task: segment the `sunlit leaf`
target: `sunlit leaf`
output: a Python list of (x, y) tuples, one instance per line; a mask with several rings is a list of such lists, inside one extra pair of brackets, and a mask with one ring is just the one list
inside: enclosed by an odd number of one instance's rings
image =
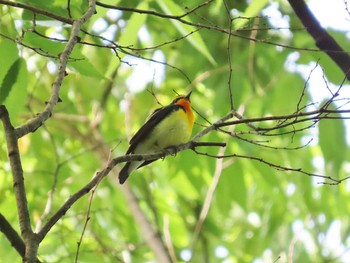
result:
[(0, 104), (4, 103), (4, 102), (11, 91), (11, 90), (17, 79), (19, 73), (20, 59), (17, 59), (12, 65), (8, 71), (0, 86)]
[[(38, 257), (41, 262), (161, 262), (154, 247), (172, 255), (174, 262), (324, 262), (331, 261), (348, 262), (349, 252), (337, 249), (348, 247), (350, 203), (348, 164), (350, 159), (344, 126), (348, 120), (326, 119), (319, 123), (301, 122), (306, 112), (316, 110), (321, 104), (308, 91), (315, 88), (312, 79), (305, 85), (309, 72), (303, 72), (295, 63), (323, 65), (328, 80), (337, 85), (342, 78), (334, 63), (322, 52), (311, 52), (314, 42), (288, 5), (288, 1), (170, 1), (115, 0), (106, 2), (114, 8), (96, 7), (97, 14), (83, 24), (84, 31), (79, 33), (80, 43), (74, 46), (59, 93), (62, 102), (54, 105), (53, 114), (34, 132), (21, 138), (19, 145), (31, 225), (38, 231), (54, 215), (63, 215), (40, 243)], [(53, 83), (57, 81), (58, 57), (66, 46), (72, 30), (72, 25), (54, 19), (53, 14), (68, 18), (69, 9), (74, 19), (78, 19), (87, 9), (88, 1), (46, 0), (21, 0), (15, 1), (48, 12), (48, 16), (5, 4), (0, 5), (0, 91), (14, 127), (30, 122), (44, 110), (52, 94)], [(113, 158), (125, 155), (130, 137), (137, 131), (150, 113), (161, 104), (166, 105), (172, 101), (176, 92), (184, 93), (193, 89), (191, 103), (196, 116), (192, 137), (226, 115), (235, 126), (215, 127), (199, 141), (203, 143), (227, 143), (225, 150), (219, 145), (202, 144), (155, 162), (132, 173), (125, 185), (119, 185), (117, 176), (124, 163), (117, 164), (93, 191), (87, 193), (85, 187)], [(0, 211), (16, 231), (20, 233), (13, 179), (4, 129), (0, 123)], [(161, 84), (157, 80), (157, 73), (135, 72), (135, 64), (145, 62), (132, 56), (151, 58), (157, 53), (161, 54), (169, 65), (163, 65)], [(0, 239), (0, 262), (19, 262), (24, 261), (2, 233)], [(331, 109), (347, 109), (350, 103), (346, 81)], [(135, 82), (143, 83), (154, 77), (145, 90), (136, 94), (126, 93), (131, 73)], [(78, 191), (85, 194), (63, 214), (57, 212)], [(349, 42), (345, 32), (330, 32), (346, 51)], [(241, 28), (228, 44), (229, 15), (226, 8), (230, 10), (234, 30)], [(326, 180), (323, 176), (346, 179), (339, 185), (322, 185)], [(275, 18), (291, 25), (289, 29), (281, 29), (273, 23)], [(193, 10), (180, 21), (161, 16), (184, 14)], [(113, 50), (108, 41), (101, 41), (102, 36), (125, 48)], [(228, 91), (232, 91), (234, 108), (239, 114), (232, 110)], [(286, 115), (299, 111), (301, 115), (291, 118)], [(147, 60), (147, 67), (159, 66)], [(258, 42), (245, 38), (256, 35)], [(259, 19), (263, 9), (267, 17)], [(80, 241), (79, 257), (75, 260), (78, 247)], [(330, 245), (337, 239), (337, 248)], [(186, 77), (193, 81), (189, 86)], [(161, 245), (154, 243), (158, 237)], [(200, 28), (201, 24), (211, 28)], [(338, 118), (347, 116), (331, 115)]]
[[(331, 126), (328, 120), (322, 120), (319, 124), (319, 141), (320, 145), (325, 161), (325, 167), (330, 176), (337, 178), (342, 164), (344, 161), (346, 150), (347, 150), (345, 134), (345, 129), (343, 121), (341, 119), (337, 120), (333, 119)], [(335, 110), (335, 106), (331, 104), (327, 109)], [(340, 114), (334, 114), (334, 116), (340, 118)]]
[(100, 73), (96, 67), (85, 58), (86, 59), (81, 59), (74, 61), (70, 62), (69, 65), (71, 67), (79, 73), (85, 76), (90, 77), (94, 77), (98, 79), (103, 79), (105, 78), (104, 75)]
[(18, 58), (18, 50), (15, 43), (12, 42), (8, 40), (3, 40), (5, 41), (0, 42), (0, 57), (2, 58), (1, 62), (0, 79), (0, 83), (4, 81), (3, 80), (5, 76)]
[[(172, 19), (171, 22), (183, 36), (188, 35), (186, 38), (189, 43), (202, 54), (208, 59), (208, 61), (214, 65), (216, 64), (215, 60), (210, 53), (208, 49), (199, 32), (194, 32), (194, 31), (193, 27), (184, 24), (178, 21)], [(183, 13), (184, 12), (176, 3), (171, 0), (157, 0), (157, 2), (162, 9), (166, 14), (175, 15), (179, 15)], [(185, 20), (191, 21), (187, 16)]]
[[(252, 18), (257, 16), (261, 11), (268, 3), (270, 1), (266, 0), (254, 0), (252, 1), (251, 1), (244, 12), (243, 17), (246, 18)], [(237, 19), (236, 21), (235, 19), (234, 25), (235, 29), (239, 29), (245, 26), (249, 21), (248, 19)]]

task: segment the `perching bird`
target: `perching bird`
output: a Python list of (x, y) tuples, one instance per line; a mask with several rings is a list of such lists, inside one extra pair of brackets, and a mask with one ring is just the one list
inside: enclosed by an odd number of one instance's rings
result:
[[(176, 146), (188, 142), (192, 133), (192, 131), (194, 120), (194, 115), (191, 109), (190, 98), (192, 91), (185, 96), (178, 96), (168, 105), (158, 109), (153, 112), (145, 123), (132, 138), (129, 143), (130, 145), (126, 153), (127, 154), (143, 154), (156, 152), (171, 146)], [(127, 162), (120, 172), (119, 175), (119, 181), (122, 185), (126, 180), (131, 172), (156, 160), (155, 158), (154, 160), (142, 161), (135, 161)]]

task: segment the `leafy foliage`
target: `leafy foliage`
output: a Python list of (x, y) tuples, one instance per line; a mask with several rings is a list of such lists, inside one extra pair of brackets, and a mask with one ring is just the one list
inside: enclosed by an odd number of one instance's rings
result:
[[(97, 13), (84, 25), (70, 58), (59, 96), (63, 100), (55, 106), (53, 115), (38, 130), (21, 138), (19, 144), (32, 226), (38, 231), (67, 199), (80, 189), (115, 156), (124, 155), (130, 138), (154, 109), (170, 102), (175, 95), (193, 89), (192, 104), (197, 113), (193, 135), (232, 111), (228, 89), (232, 90), (234, 108), (246, 119), (297, 114), (315, 110), (330, 102), (329, 110), (345, 110), (349, 101), (342, 80), (344, 76), (322, 52), (309, 51), (315, 47), (305, 29), (301, 29), (291, 10), (278, 1), (206, 1), (139, 1), (112, 1), (111, 5), (132, 8), (122, 11), (97, 5)], [(137, 198), (131, 200), (126, 188), (118, 185), (116, 177), (121, 165), (99, 183), (95, 191), (78, 200), (56, 224), (40, 244), (38, 257), (44, 262), (71, 262), (77, 257), (79, 262), (150, 262), (157, 258), (130, 203), (135, 202), (168, 251), (179, 261), (204, 262), (301, 262), (345, 262), (349, 245), (349, 182), (345, 180), (336, 185), (323, 184), (335, 182), (321, 176), (343, 179), (348, 175), (349, 156), (346, 138), (346, 115), (336, 115), (337, 119), (311, 119), (299, 123), (300, 117), (261, 120), (247, 123), (221, 127), (203, 137), (200, 141), (228, 143), (226, 147), (198, 147), (195, 151), (185, 151), (158, 161), (137, 171), (128, 179), (130, 190)], [(58, 69), (58, 59), (71, 33), (71, 26), (55, 18), (9, 6), (1, 5), (0, 55), (1, 59), (0, 84), (0, 103), (7, 105), (13, 125), (19, 126), (41, 113), (50, 96)], [(19, 233), (11, 173), (4, 133), (0, 130), (0, 211)], [(67, 1), (42, 1), (19, 1), (68, 19), (81, 17), (87, 8), (85, 1), (76, 1), (67, 8)], [(315, 76), (325, 85), (325, 78), (333, 82), (325, 86), (313, 87), (304, 74), (290, 68), (299, 63), (324, 68), (324, 76)], [(0, 238), (0, 253), (4, 262), (21, 262), (20, 257), (5, 238)], [(266, 8), (273, 6), (283, 18), (290, 17), (289, 34), (275, 25), (272, 16), (265, 17)], [(325, 94), (324, 101), (316, 101), (310, 89), (316, 89)], [(341, 47), (347, 44), (343, 32), (334, 32)], [(208, 157), (226, 155), (227, 159)], [(228, 34), (233, 22), (233, 36)], [(298, 59), (290, 61), (297, 53)]]

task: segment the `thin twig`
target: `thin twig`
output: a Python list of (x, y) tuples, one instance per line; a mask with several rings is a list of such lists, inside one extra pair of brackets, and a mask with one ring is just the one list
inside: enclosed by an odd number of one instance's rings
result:
[[(202, 208), (197, 222), (195, 228), (192, 239), (192, 245), (191, 243), (192, 252), (195, 251), (195, 244), (198, 239), (199, 236), (202, 229), (203, 224), (208, 214), (217, 185), (222, 174), (223, 166), (223, 159), (217, 159), (216, 164), (214, 175), (208, 190), (206, 194)], [(226, 150), (226, 146), (221, 148), (220, 147), (218, 155), (222, 155), (224, 154)], [(231, 125), (230, 130), (232, 133), (235, 127)]]
[[(228, 82), (227, 82), (229, 94), (230, 103), (230, 107), (231, 111), (234, 111), (233, 95), (232, 90), (232, 83), (231, 85), (232, 77), (232, 72), (233, 72), (232, 68), (232, 64), (231, 55), (232, 57), (231, 50), (231, 41), (232, 35), (230, 34), (228, 34), (227, 45), (227, 54), (229, 67)], [(229, 19), (229, 32), (233, 31), (232, 30), (233, 19), (231, 18), (229, 6), (228, 8), (226, 1), (224, 1), (225, 8)]]
[(40, 14), (44, 16), (49, 17), (56, 20), (60, 21), (67, 24), (73, 24), (74, 19), (71, 19), (57, 15), (57, 14), (35, 7), (27, 5), (22, 3), (4, 0), (0, 0), (0, 4), (5, 5), (11, 6), (31, 11), (35, 14)]
[(164, 18), (176, 19), (180, 19), (187, 16), (202, 7), (211, 3), (214, 0), (208, 0), (204, 2), (193, 8), (181, 15), (169, 15), (157, 12), (150, 10), (143, 10), (134, 8), (124, 7), (106, 4), (99, 1), (96, 2), (96, 5), (104, 8), (113, 9), (121, 11), (137, 13), (142, 14), (153, 15)]
[(51, 211), (53, 203), (54, 195), (56, 188), (57, 182), (57, 178), (60, 170), (62, 166), (59, 159), (59, 155), (57, 149), (58, 148), (56, 144), (55, 138), (45, 126), (44, 127), (44, 128), (49, 135), (49, 137), (53, 146), (56, 164), (55, 172), (53, 174), (53, 181), (50, 189), (47, 195), (48, 195), (46, 203), (44, 210), (36, 224), (35, 228), (35, 232), (38, 232), (40, 229), (47, 216)]
[(91, 195), (89, 200), (88, 207), (86, 215), (86, 217), (83, 228), (81, 235), (78, 242), (77, 243), (77, 248), (75, 258), (75, 263), (78, 263), (78, 261), (80, 249), (83, 239), (88, 223), (90, 220), (90, 215), (92, 203), (93, 198), (97, 189), (99, 183), (98, 181), (96, 185), (94, 188), (91, 192)]
[(165, 242), (167, 246), (172, 262), (173, 263), (174, 263), (178, 262), (176, 257), (176, 253), (172, 242), (170, 233), (169, 228), (169, 217), (170, 216), (166, 215), (164, 217), (163, 229), (165, 240)]
[(249, 156), (238, 154), (218, 155), (214, 155), (203, 152), (200, 152), (196, 150), (193, 150), (198, 154), (218, 159), (225, 158), (235, 158), (248, 159), (260, 162), (280, 171), (295, 172), (303, 174), (308, 176), (317, 177), (321, 178), (325, 180), (329, 180), (330, 182), (324, 181), (326, 182), (320, 182), (320, 184), (338, 185), (339, 184), (344, 181), (349, 179), (350, 177), (350, 176), (345, 177), (341, 179), (336, 179), (330, 176), (328, 176), (307, 172), (305, 171), (301, 168), (295, 168), (287, 167), (269, 162), (262, 158), (254, 156)]
[(63, 80), (67, 74), (66, 69), (67, 63), (71, 53), (72, 53), (73, 49), (79, 40), (79, 33), (82, 26), (91, 16), (95, 14), (95, 0), (89, 0), (89, 8), (87, 12), (78, 20), (74, 21), (70, 37), (63, 51), (59, 56), (58, 71), (56, 78), (52, 86), (52, 90), (50, 98), (47, 103), (43, 111), (34, 118), (27, 123), (21, 126), (16, 129), (17, 139), (29, 133), (34, 131), (40, 127), (47, 119), (51, 117), (55, 106), (59, 100), (59, 94), (60, 90)]
[[(144, 161), (163, 158), (169, 155), (172, 155), (178, 152), (182, 151), (186, 149), (193, 149), (198, 145), (194, 142), (190, 141), (190, 142), (175, 147), (171, 147), (155, 153), (147, 154), (133, 154), (120, 156), (110, 160), (103, 170), (99, 171), (92, 180), (83, 187), (69, 198), (61, 207), (47, 222), (43, 227), (38, 234), (39, 240), (41, 241), (55, 224), (69, 209), (75, 202), (83, 196), (90, 192), (103, 177), (107, 176), (114, 167), (118, 164), (123, 162), (134, 161), (139, 161), (144, 160)], [(220, 144), (214, 143), (213, 146), (222, 145)], [(206, 146), (211, 145), (209, 142)], [(200, 142), (198, 146), (202, 146)]]

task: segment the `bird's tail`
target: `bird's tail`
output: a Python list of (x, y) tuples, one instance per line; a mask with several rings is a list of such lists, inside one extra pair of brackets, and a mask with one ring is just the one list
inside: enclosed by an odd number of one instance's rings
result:
[(129, 169), (130, 165), (130, 162), (129, 162), (127, 163), (126, 163), (124, 167), (121, 170), (119, 174), (119, 183), (122, 184), (125, 182), (128, 177), (130, 173)]
[(120, 184), (123, 184), (127, 179), (132, 172), (137, 169), (154, 161), (156, 160), (151, 160), (149, 161), (135, 161), (127, 162), (123, 168), (121, 170), (119, 174), (119, 180)]

